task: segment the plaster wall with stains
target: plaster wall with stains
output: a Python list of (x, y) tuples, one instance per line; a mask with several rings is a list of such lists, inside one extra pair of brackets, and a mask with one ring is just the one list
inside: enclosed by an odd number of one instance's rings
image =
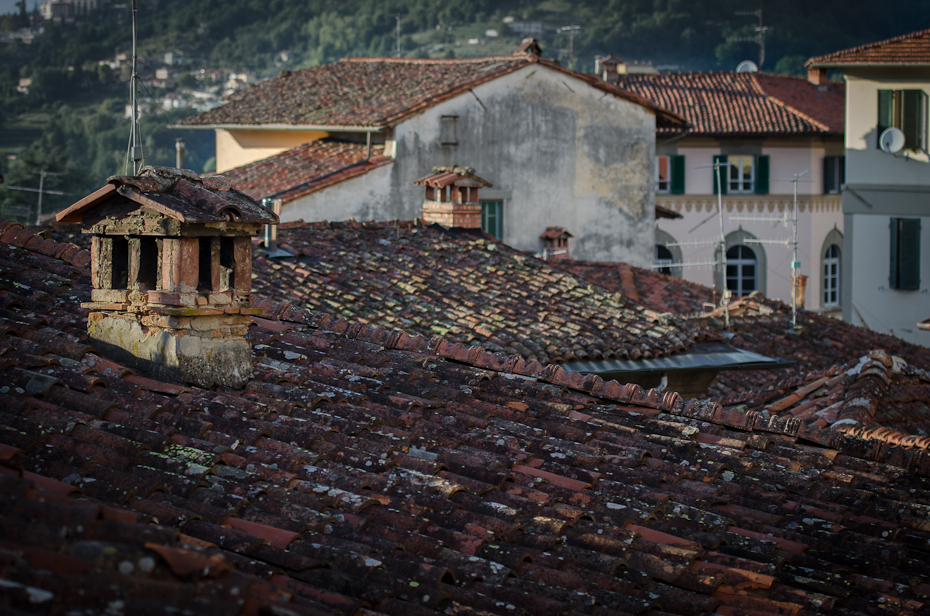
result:
[[(571, 248), (574, 259), (624, 261), (643, 267), (651, 262), (653, 249), (655, 115), (645, 108), (597, 89), (580, 80), (540, 65), (530, 65), (437, 105), (395, 127), (386, 147), (395, 154), (395, 163), (284, 205), (282, 220), (411, 219), (419, 216), (424, 197), (422, 188), (413, 181), (429, 173), (433, 166), (458, 164), (472, 167), (495, 186), (482, 194), (482, 199), (503, 198), (503, 241), (516, 248), (536, 252), (543, 248), (539, 235), (549, 226), (563, 226), (574, 235)], [(442, 117), (455, 116), (456, 145), (440, 145)]]

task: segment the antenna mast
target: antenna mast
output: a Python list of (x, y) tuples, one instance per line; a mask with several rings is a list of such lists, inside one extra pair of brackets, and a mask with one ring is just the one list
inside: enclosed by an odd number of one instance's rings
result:
[(758, 68), (761, 70), (765, 57), (765, 33), (769, 27), (763, 27), (763, 1), (760, 0), (759, 9), (754, 11), (738, 11), (734, 13), (738, 15), (758, 16), (759, 24), (756, 30), (758, 34), (754, 37), (728, 37), (727, 41), (744, 41), (757, 43), (759, 48), (759, 57)]
[(131, 137), (130, 157), (133, 165), (133, 175), (138, 175), (143, 165), (144, 152), (143, 148), (140, 144), (140, 135), (138, 101), (137, 45), (136, 21), (137, 17), (137, 0), (132, 0), (132, 54), (131, 95), (132, 116)]

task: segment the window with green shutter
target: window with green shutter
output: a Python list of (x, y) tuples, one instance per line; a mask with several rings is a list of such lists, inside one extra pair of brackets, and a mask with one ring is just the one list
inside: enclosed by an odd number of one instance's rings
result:
[(893, 127), (900, 129), (905, 137), (905, 148), (912, 150), (926, 150), (927, 146), (926, 140), (927, 95), (924, 90), (878, 90), (878, 114), (876, 132), (876, 147), (880, 149), (880, 141), (877, 137), (881, 135), (884, 130)]
[[(727, 189), (729, 182), (729, 167), (723, 165), (729, 161), (727, 155), (714, 155), (713, 160), (715, 166), (711, 168), (713, 175), (713, 190), (714, 194), (722, 193), (727, 195)], [(720, 167), (716, 167), (719, 163)]]
[(481, 201), (482, 215), (482, 229), (493, 236), (498, 239), (502, 239), (503, 221), (503, 201)]
[(845, 182), (845, 157), (841, 156), (826, 156), (823, 160), (823, 194), (835, 194), (840, 192), (842, 184)]
[(920, 219), (892, 218), (890, 224), (890, 288), (900, 290), (918, 290), (920, 283)]
[(671, 186), (670, 190), (671, 194), (685, 194), (685, 155), (675, 155), (670, 156), (671, 178)]
[(756, 167), (754, 193), (762, 195), (769, 194), (769, 165), (770, 157), (767, 155), (760, 155), (755, 157), (755, 165)]

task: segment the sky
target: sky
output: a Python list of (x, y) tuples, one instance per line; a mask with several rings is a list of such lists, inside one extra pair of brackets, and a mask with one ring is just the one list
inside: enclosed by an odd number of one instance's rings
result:
[[(4, 14), (13, 13), (18, 11), (16, 4), (17, 0), (0, 0), (0, 14)], [(36, 6), (40, 4), (40, 0), (26, 0), (26, 4), (27, 10), (31, 11)]]

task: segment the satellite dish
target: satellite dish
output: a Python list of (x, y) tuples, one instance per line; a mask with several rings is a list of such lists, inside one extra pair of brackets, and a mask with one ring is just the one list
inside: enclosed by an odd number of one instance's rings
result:
[(880, 149), (888, 153), (894, 154), (900, 151), (905, 146), (905, 135), (899, 128), (892, 127), (883, 131), (879, 138)]
[(758, 72), (758, 66), (754, 62), (749, 60), (742, 61), (737, 67), (735, 72), (739, 73), (754, 72)]

